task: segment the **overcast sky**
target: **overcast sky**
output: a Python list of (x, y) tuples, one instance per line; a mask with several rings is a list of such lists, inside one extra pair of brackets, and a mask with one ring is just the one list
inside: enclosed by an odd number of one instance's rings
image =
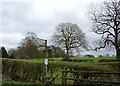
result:
[[(32, 32), (36, 33), (39, 38), (46, 39), (48, 40), (48, 45), (51, 45), (52, 43), (50, 40), (52, 35), (55, 31), (57, 25), (61, 23), (70, 22), (77, 24), (82, 31), (86, 34), (86, 38), (90, 46), (95, 47), (95, 46), (94, 42), (98, 40), (99, 40), (100, 36), (98, 36), (94, 33), (92, 32), (91, 27), (92, 24), (90, 18), (89, 20), (88, 11), (92, 6), (102, 2), (102, 0), (32, 0), (27, 1), (25, 0), (6, 0), (0, 2), (0, 29), (0, 38), (2, 38), (1, 43), (0, 41), (1, 46), (3, 46), (8, 50), (11, 48), (17, 48), (19, 45), (21, 41), (25, 36), (27, 32)], [(106, 55), (104, 54), (109, 54), (113, 55), (114, 53), (114, 49), (112, 50), (102, 50), (98, 52), (86, 51), (81, 52), (82, 55), (87, 54), (91, 54), (96, 55), (96, 56), (101, 54)]]

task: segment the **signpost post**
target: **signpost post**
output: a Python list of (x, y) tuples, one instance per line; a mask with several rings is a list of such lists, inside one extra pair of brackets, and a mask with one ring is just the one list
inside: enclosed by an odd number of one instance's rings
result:
[(47, 67), (48, 63), (47, 54), (47, 40), (45, 40), (45, 45), (46, 57), (45, 61), (46, 71), (46, 86), (47, 86)]
[(45, 61), (45, 65), (46, 71), (45, 69), (46, 75), (46, 81), (45, 82), (46, 86), (47, 86), (47, 67), (48, 63), (47, 54), (47, 40), (41, 39), (40, 38), (36, 39), (38, 40), (39, 47), (38, 45), (39, 48), (43, 47), (41, 48), (45, 47), (45, 55), (46, 53), (45, 58), (46, 58)]
[(47, 86), (47, 71), (48, 59), (45, 59), (45, 63), (46, 71), (46, 86)]

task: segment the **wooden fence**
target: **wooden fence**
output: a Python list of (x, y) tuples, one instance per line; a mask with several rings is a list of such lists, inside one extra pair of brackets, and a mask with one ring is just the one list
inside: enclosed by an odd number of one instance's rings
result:
[[(115, 84), (120, 85), (120, 73), (110, 72), (105, 72), (91, 71), (72, 71), (62, 70), (62, 85), (67, 86), (67, 80), (72, 80), (75, 82), (72, 84), (83, 84), (81, 83), (85, 84), (86, 81), (88, 83), (89, 81), (89, 84), (95, 82), (93, 83), (97, 83), (98, 85), (98, 83), (109, 84)], [(68, 73), (74, 74), (74, 77), (67, 77)], [(101, 80), (102, 76), (105, 80)], [(115, 76), (118, 78), (113, 77)], [(109, 76), (112, 75), (114, 76)], [(116, 79), (118, 80), (113, 80)]]

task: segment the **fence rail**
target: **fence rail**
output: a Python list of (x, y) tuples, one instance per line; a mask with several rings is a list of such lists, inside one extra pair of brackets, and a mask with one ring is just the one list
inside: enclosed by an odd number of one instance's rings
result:
[[(98, 71), (70, 71), (70, 70), (62, 70), (62, 84), (66, 86), (67, 85), (67, 80), (73, 80), (75, 82), (79, 81), (79, 83), (83, 81), (86, 81), (86, 82), (95, 82), (95, 83), (119, 84), (120, 85), (120, 82), (113, 82), (113, 81), (101, 81), (101, 80), (92, 80), (92, 78), (88, 79), (88, 77), (96, 77), (95, 75), (97, 74), (101, 75), (101, 74), (106, 74), (106, 75), (118, 75), (120, 80), (120, 73), (119, 72), (98, 72)], [(78, 73), (82, 75), (82, 74), (84, 75), (87, 74), (87, 76), (88, 76), (87, 78), (79, 78), (78, 76), (77, 78), (71, 78), (71, 77), (67, 77), (67, 75), (68, 73), (74, 73), (75, 74), (75, 73)]]

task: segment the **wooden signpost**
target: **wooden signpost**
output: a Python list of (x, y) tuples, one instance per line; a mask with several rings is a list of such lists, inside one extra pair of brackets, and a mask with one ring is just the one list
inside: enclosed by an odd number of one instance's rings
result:
[(42, 39), (38, 38), (37, 41), (38, 39), (38, 47), (41, 48), (45, 49), (46, 54), (45, 52), (46, 56), (45, 54), (45, 67), (46, 69), (45, 68), (46, 74), (46, 81), (45, 79), (46, 84), (45, 82), (46, 86), (47, 86), (47, 67), (48, 63), (47, 54), (47, 40)]

